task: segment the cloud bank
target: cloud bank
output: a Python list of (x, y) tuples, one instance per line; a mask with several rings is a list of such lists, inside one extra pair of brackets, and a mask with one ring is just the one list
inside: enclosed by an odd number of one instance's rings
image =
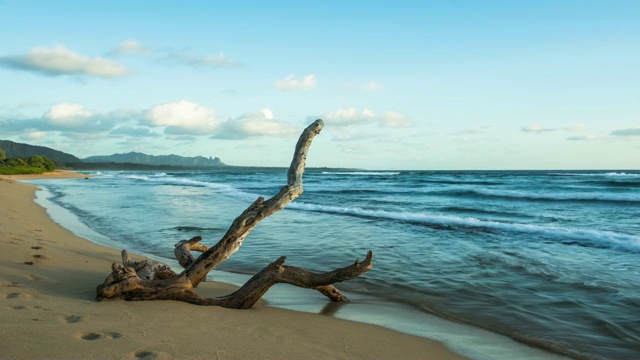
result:
[(143, 111), (123, 109), (103, 113), (86, 109), (83, 105), (71, 103), (62, 103), (54, 105), (39, 118), (0, 120), (0, 126), (6, 133), (19, 135), (29, 133), (29, 137), (34, 139), (42, 137), (49, 132), (59, 132), (61, 136), (73, 137), (80, 133), (84, 136), (121, 137), (125, 136), (141, 138), (146, 138), (163, 136), (167, 139), (182, 139), (186, 137), (207, 136), (223, 139), (242, 139), (261, 136), (286, 136), (299, 134), (300, 127), (275, 119), (271, 109), (265, 108), (258, 112), (246, 113), (234, 118), (216, 116), (214, 109), (184, 100), (160, 104)]
[(624, 137), (633, 136), (640, 136), (640, 127), (636, 127), (638, 128), (631, 128), (621, 129), (615, 130), (610, 133), (613, 136), (620, 136)]
[(51, 76), (72, 75), (91, 77), (112, 78), (126, 75), (130, 73), (128, 69), (120, 63), (107, 59), (99, 57), (90, 57), (78, 54), (70, 50), (63, 46), (48, 47), (37, 47), (30, 50), (25, 55), (7, 56), (0, 57), (0, 66), (13, 69), (37, 73)]
[(369, 109), (365, 109), (359, 110), (354, 107), (344, 108), (328, 112), (321, 116), (327, 123), (336, 126), (351, 126), (371, 124), (377, 124), (382, 127), (389, 128), (393, 128), (406, 127), (410, 126), (410, 121), (404, 115), (394, 112), (388, 111), (381, 114), (377, 114)]

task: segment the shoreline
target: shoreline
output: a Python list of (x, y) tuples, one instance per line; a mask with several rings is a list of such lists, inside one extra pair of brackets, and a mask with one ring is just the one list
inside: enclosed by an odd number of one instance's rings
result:
[[(209, 358), (215, 356), (222, 359), (255, 358), (267, 359), (316, 358), (381, 358), (465, 359), (437, 341), (397, 332), (384, 327), (267, 306), (260, 304), (249, 310), (232, 310), (215, 307), (206, 307), (171, 301), (127, 302), (122, 300), (99, 302), (94, 300), (96, 286), (106, 278), (112, 263), (120, 260), (119, 251), (76, 236), (53, 221), (43, 208), (34, 202), (36, 186), (15, 181), (55, 178), (86, 178), (87, 175), (69, 172), (41, 174), (0, 176), (0, 237), (3, 250), (0, 255), (0, 315), (5, 320), (0, 332), (0, 354), (3, 358), (20, 359), (45, 358)], [(205, 282), (198, 289), (203, 296), (220, 296), (233, 290), (235, 286), (217, 282)], [(135, 259), (142, 257), (133, 253)]]

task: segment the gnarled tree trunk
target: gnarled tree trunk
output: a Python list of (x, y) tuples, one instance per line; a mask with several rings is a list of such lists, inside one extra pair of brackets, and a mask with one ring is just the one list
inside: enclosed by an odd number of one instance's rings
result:
[[(211, 270), (234, 254), (240, 247), (246, 237), (260, 221), (282, 209), (289, 203), (303, 193), (302, 180), (307, 153), (313, 139), (324, 126), (322, 120), (317, 120), (303, 131), (296, 146), (292, 162), (288, 171), (287, 185), (283, 186), (278, 194), (265, 201), (261, 196), (234, 220), (227, 232), (217, 244), (211, 247), (199, 243), (203, 238), (197, 236), (189, 240), (182, 240), (175, 245), (174, 253), (179, 263), (185, 269), (178, 275), (169, 266), (156, 262), (137, 262), (131, 261), (126, 250), (122, 251), (123, 266), (113, 263), (112, 272), (101, 285), (97, 287), (97, 300), (120, 298), (127, 300), (178, 300), (200, 305), (211, 305), (241, 309), (249, 308), (259, 300), (272, 285), (279, 283), (286, 283), (305, 288), (315, 289), (333, 301), (345, 302), (349, 300), (332, 284), (352, 279), (368, 271), (372, 266), (372, 254), (370, 250), (362, 264), (357, 260), (352, 265), (320, 274), (294, 267), (284, 265), (285, 257), (281, 257), (264, 268), (233, 293), (222, 297), (206, 298), (196, 294), (195, 289)], [(197, 251), (202, 253), (197, 259), (190, 251)]]

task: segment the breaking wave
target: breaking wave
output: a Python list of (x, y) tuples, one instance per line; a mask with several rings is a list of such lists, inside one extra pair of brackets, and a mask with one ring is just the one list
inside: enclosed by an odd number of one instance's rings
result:
[(454, 190), (434, 191), (430, 194), (439, 195), (443, 195), (459, 197), (484, 197), (508, 199), (514, 199), (538, 201), (575, 201), (580, 202), (584, 201), (601, 202), (640, 202), (640, 193), (596, 193), (592, 192), (588, 193), (574, 192), (550, 193), (513, 190), (495, 190), (478, 189), (474, 190)]
[(591, 177), (598, 176), (613, 177), (617, 178), (624, 177), (634, 177), (639, 178), (640, 174), (636, 173), (615, 172), (597, 173), (564, 173), (553, 172), (546, 175), (561, 176), (586, 176)]
[(382, 210), (371, 210), (354, 207), (342, 207), (310, 204), (298, 202), (290, 204), (287, 208), (292, 209), (368, 218), (379, 218), (448, 228), (453, 230), (460, 229), (482, 229), (490, 231), (500, 231), (526, 233), (550, 238), (571, 245), (575, 244), (603, 248), (640, 252), (640, 236), (601, 230), (596, 230), (517, 223), (511, 223), (483, 220), (472, 217), (462, 217), (450, 215), (440, 215), (424, 213), (397, 212)]
[(369, 176), (391, 176), (398, 175), (401, 173), (399, 172), (374, 172), (363, 171), (359, 172), (322, 172), (323, 175), (350, 175)]

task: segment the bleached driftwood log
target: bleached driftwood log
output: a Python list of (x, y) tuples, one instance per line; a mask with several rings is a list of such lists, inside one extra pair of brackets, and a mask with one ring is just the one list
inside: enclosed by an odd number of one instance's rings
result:
[[(242, 309), (249, 308), (259, 300), (272, 285), (279, 283), (286, 283), (305, 288), (315, 289), (333, 301), (345, 302), (349, 300), (332, 284), (355, 278), (372, 268), (372, 254), (370, 250), (362, 264), (357, 259), (353, 265), (319, 274), (295, 267), (284, 265), (285, 257), (281, 257), (264, 268), (233, 293), (222, 297), (206, 298), (197, 294), (195, 289), (211, 270), (234, 254), (240, 247), (246, 237), (260, 221), (282, 209), (292, 201), (301, 195), (303, 191), (302, 180), (307, 154), (313, 139), (324, 126), (322, 120), (317, 120), (303, 131), (296, 146), (292, 162), (287, 174), (287, 185), (283, 186), (278, 194), (267, 200), (260, 197), (235, 219), (226, 233), (218, 243), (211, 247), (200, 244), (201, 237), (197, 236), (189, 240), (182, 240), (175, 245), (174, 254), (184, 271), (178, 274), (162, 263), (145, 261), (139, 262), (131, 261), (125, 249), (122, 253), (123, 266), (113, 263), (112, 272), (101, 285), (97, 287), (97, 300), (120, 298), (127, 300), (178, 300), (200, 305), (210, 305)], [(197, 259), (190, 251), (197, 251), (202, 253)]]

